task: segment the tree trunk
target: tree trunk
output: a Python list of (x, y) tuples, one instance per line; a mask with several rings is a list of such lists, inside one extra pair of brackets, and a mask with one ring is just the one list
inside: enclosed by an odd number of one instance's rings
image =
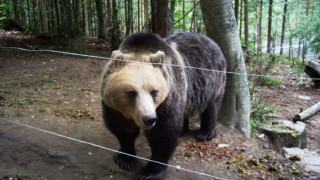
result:
[(81, 18), (80, 13), (80, 0), (73, 0), (74, 4), (73, 16), (74, 18), (74, 28), (75, 34), (79, 35), (81, 34), (80, 27), (80, 16)]
[(205, 25), (208, 36), (210, 37), (218, 43), (227, 61), (227, 71), (232, 72), (241, 73), (241, 75), (237, 74), (227, 74), (227, 81), (225, 94), (222, 107), (219, 115), (221, 123), (230, 128), (238, 128), (249, 138), (251, 129), (250, 124), (250, 97), (245, 65), (239, 37), (238, 30), (231, 1), (229, 0), (200, 0)]
[(281, 40), (280, 51), (280, 55), (284, 54), (283, 53), (283, 47), (285, 32), (286, 17), (287, 11), (287, 0), (285, 0), (284, 3), (283, 17), (282, 24)]
[(169, 20), (168, 11), (168, 0), (164, 0), (160, 1), (156, 0), (151, 0), (151, 10), (152, 18), (151, 20), (152, 32), (158, 34), (163, 38), (167, 36), (168, 36), (169, 32), (168, 24)]
[(268, 23), (268, 33), (267, 37), (268, 35), (267, 42), (267, 53), (270, 53), (270, 49), (272, 37), (271, 35), (272, 31), (272, 14), (273, 0), (269, 0), (269, 8)]
[(257, 52), (260, 52), (261, 50), (261, 45), (262, 43), (261, 38), (261, 34), (262, 18), (263, 2), (263, 0), (260, 0), (260, 6), (258, 6), (257, 13), (258, 17), (257, 24)]
[(148, 9), (149, 4), (149, 0), (144, 0), (144, 20), (143, 31), (146, 32), (150, 31), (149, 24), (149, 7)]
[(111, 44), (112, 50), (115, 50), (119, 48), (120, 42), (120, 33), (118, 21), (118, 17), (117, 6), (116, 0), (112, 0), (112, 31)]
[(245, 43), (247, 53), (249, 49), (249, 44), (248, 40), (249, 38), (249, 34), (248, 19), (248, 0), (244, 0), (244, 13), (245, 29)]
[(304, 121), (303, 122), (307, 120), (318, 112), (320, 111), (320, 102), (317, 103), (310, 107), (305, 110), (297, 115), (294, 116), (293, 119), (294, 122), (300, 121)]
[(105, 24), (105, 18), (103, 10), (103, 5), (102, 0), (95, 0), (96, 4), (97, 13), (98, 19), (98, 39), (106, 39), (106, 33), (105, 29), (106, 31)]
[(235, 18), (238, 25), (238, 21), (239, 9), (239, 0), (235, 0), (235, 5), (234, 10)]
[(240, 18), (239, 29), (240, 41), (242, 38), (242, 26), (243, 12), (243, 0), (239, 0), (241, 1), (240, 6)]
[(81, 4), (82, 9), (81, 7), (82, 11), (82, 16), (81, 25), (82, 33), (86, 36), (87, 35), (86, 30), (86, 14), (85, 9), (86, 11), (85, 3), (81, 3), (82, 5)]
[(185, 26), (186, 28), (186, 24), (185, 21), (186, 23), (185, 18), (185, 0), (182, 0), (183, 6), (183, 14), (182, 12), (183, 16), (183, 32), (187, 31), (186, 30)]
[(171, 0), (170, 6), (170, 10), (169, 13), (170, 11), (169, 18), (169, 32), (170, 34), (174, 33), (174, 24), (175, 8), (175, 0)]
[(56, 17), (57, 22), (57, 26), (58, 34), (61, 34), (61, 21), (60, 17), (61, 17), (60, 11), (59, 4), (58, 0), (54, 0), (55, 2)]
[(140, 0), (138, 0), (138, 6), (137, 4), (138, 8), (137, 10), (138, 14), (138, 18), (137, 16), (138, 19), (137, 22), (138, 20), (137, 25), (137, 31), (140, 32)]
[(32, 25), (31, 14), (30, 9), (30, 5), (29, 0), (27, 0), (27, 7), (28, 15), (29, 25), (28, 23), (29, 27), (28, 28), (30, 32)]

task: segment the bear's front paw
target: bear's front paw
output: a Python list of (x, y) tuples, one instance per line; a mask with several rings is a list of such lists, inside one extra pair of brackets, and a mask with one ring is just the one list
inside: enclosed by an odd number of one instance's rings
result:
[(165, 178), (167, 171), (168, 170), (164, 169), (158, 172), (151, 172), (147, 169), (149, 168), (144, 168), (137, 172), (137, 173), (134, 178), (134, 180), (161, 180)]
[(114, 156), (114, 160), (117, 165), (121, 168), (125, 170), (129, 171), (136, 166), (136, 159), (132, 157), (122, 154), (117, 154)]
[(199, 141), (208, 141), (212, 140), (215, 136), (216, 138), (216, 130), (212, 129), (214, 130), (204, 130), (200, 129), (197, 133), (196, 135), (196, 139)]

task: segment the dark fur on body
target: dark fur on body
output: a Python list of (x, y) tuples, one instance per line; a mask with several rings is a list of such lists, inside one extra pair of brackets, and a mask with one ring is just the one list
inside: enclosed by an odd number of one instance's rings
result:
[[(181, 67), (174, 67), (166, 65), (159, 66), (165, 71), (168, 71), (171, 77), (164, 73), (165, 78), (172, 78), (172, 88), (164, 102), (156, 109), (157, 117), (157, 122), (153, 128), (144, 132), (148, 140), (152, 153), (151, 160), (167, 163), (174, 152), (177, 145), (179, 136), (182, 131), (184, 122), (189, 118), (198, 114), (201, 116), (201, 128), (198, 134), (197, 138), (201, 140), (211, 140), (215, 135), (215, 125), (218, 111), (220, 107), (223, 96), (225, 83), (225, 73), (218, 73), (192, 69), (185, 69)], [(161, 39), (159, 36), (148, 33), (138, 33), (127, 38), (122, 44), (119, 50), (124, 53), (147, 54), (155, 53), (160, 50), (164, 52), (166, 57), (163, 63), (168, 64), (176, 64), (216, 70), (225, 71), (226, 67), (225, 60), (219, 47), (211, 40), (204, 36), (192, 33), (181, 33), (172, 35), (165, 39)], [(134, 142), (139, 133), (139, 129), (131, 119), (127, 119), (120, 113), (112, 109), (102, 101), (103, 115), (106, 125), (119, 141), (121, 146), (120, 151), (135, 155)], [(166, 174), (166, 166), (149, 162), (146, 166), (136, 174), (135, 179), (163, 179)], [(118, 153), (115, 157), (115, 162), (123, 169), (130, 170), (135, 166), (135, 159)], [(103, 79), (106, 79), (122, 62), (113, 61), (103, 76)], [(179, 61), (179, 56), (172, 47), (176, 44), (176, 49), (183, 58), (184, 64)], [(103, 80), (102, 89), (106, 86)]]

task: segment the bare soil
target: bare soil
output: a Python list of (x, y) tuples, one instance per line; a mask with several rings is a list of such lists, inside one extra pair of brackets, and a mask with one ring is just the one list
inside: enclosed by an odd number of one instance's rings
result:
[[(119, 146), (117, 140), (104, 126), (100, 104), (100, 77), (106, 61), (52, 53), (34, 52), (25, 52), (20, 50), (0, 48), (0, 119), (0, 172), (0, 180), (7, 179), (130, 179), (135, 171), (142, 167), (147, 162), (140, 160), (140, 165), (131, 173), (118, 168), (112, 159), (113, 152), (75, 141), (63, 138), (34, 129), (11, 123), (2, 119), (7, 119), (106, 147), (117, 150)], [(175, 154), (169, 163), (175, 166), (209, 174), (226, 179), (314, 179), (320, 178), (319, 172), (306, 172), (294, 162), (285, 159), (281, 153), (274, 150), (266, 137), (262, 137), (258, 131), (253, 132), (251, 138), (247, 138), (236, 130), (229, 130), (218, 124), (218, 136), (211, 142), (198, 142), (194, 140), (192, 131), (181, 138)], [(312, 88), (312, 83), (308, 81), (297, 81), (283, 79), (282, 87), (278, 88), (262, 87), (257, 95), (262, 104), (274, 108), (281, 119), (291, 119), (296, 113), (320, 101), (320, 94), (319, 90)], [(71, 47), (73, 51), (108, 57), (110, 56), (110, 50), (106, 43), (98, 44), (96, 39), (92, 38), (74, 40), (73, 43), (61, 45), (57, 39), (38, 37), (11, 32), (0, 31), (0, 46), (13, 46), (26, 48), (67, 50)], [(307, 123), (308, 149), (320, 153), (320, 115), (316, 114)], [(167, 179), (213, 179), (215, 178), (178, 169), (169, 168)], [(137, 152), (138, 156), (149, 158), (150, 150), (145, 138), (141, 135), (136, 143)], [(297, 76), (292, 74), (288, 65), (279, 65), (275, 72), (284, 75)], [(196, 121), (191, 123), (192, 129), (197, 129), (200, 123)], [(303, 100), (298, 96), (309, 96), (311, 100)]]

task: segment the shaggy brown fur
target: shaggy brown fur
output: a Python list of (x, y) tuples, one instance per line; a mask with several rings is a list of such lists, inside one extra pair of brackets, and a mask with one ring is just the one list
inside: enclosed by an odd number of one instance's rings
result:
[[(118, 51), (114, 51), (112, 57), (119, 59), (137, 61), (133, 62), (110, 61), (105, 68), (103, 75), (101, 91), (102, 97), (103, 116), (107, 126), (118, 139), (121, 146), (120, 150), (130, 154), (135, 154), (134, 142), (139, 133), (139, 129), (143, 129), (152, 151), (151, 160), (167, 163), (173, 153), (178, 142), (178, 138), (184, 127), (188, 129), (188, 119), (199, 114), (201, 118), (201, 127), (197, 135), (198, 140), (211, 140), (216, 134), (215, 128), (217, 117), (223, 98), (226, 77), (225, 73), (207, 71), (181, 67), (190, 66), (221, 71), (226, 71), (226, 63), (223, 55), (218, 45), (207, 37), (192, 33), (183, 33), (175, 34), (163, 39), (156, 35), (148, 33), (138, 33), (127, 38), (122, 44)], [(166, 172), (166, 166), (150, 162), (136, 174), (135, 179), (164, 179)], [(115, 162), (122, 168), (129, 170), (135, 165), (135, 159), (118, 153), (115, 157)], [(158, 63), (153, 65), (145, 63)], [(170, 64), (177, 65), (179, 66), (170, 66)]]

